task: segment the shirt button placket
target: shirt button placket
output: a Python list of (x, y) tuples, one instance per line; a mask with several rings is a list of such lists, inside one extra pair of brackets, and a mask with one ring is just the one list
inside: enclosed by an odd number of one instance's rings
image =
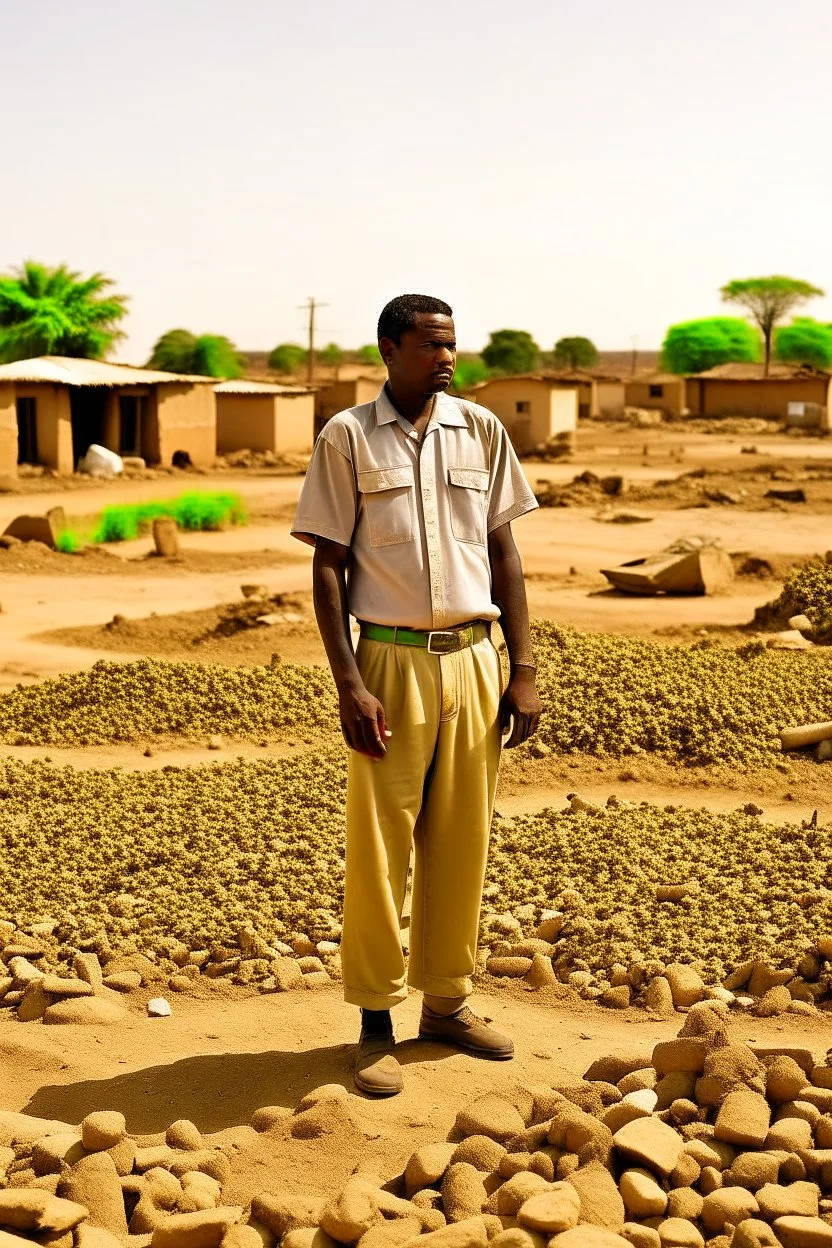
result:
[(441, 555), (437, 505), (433, 465), (429, 457), (422, 460), (421, 469), (421, 487), (430, 580), (432, 617), (434, 627), (441, 627), (444, 622), (444, 611)]

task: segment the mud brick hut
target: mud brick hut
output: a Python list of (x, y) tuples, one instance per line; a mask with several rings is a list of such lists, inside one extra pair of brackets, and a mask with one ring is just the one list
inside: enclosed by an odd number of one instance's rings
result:
[(147, 463), (170, 465), (176, 451), (185, 452), (196, 465), (210, 464), (216, 457), (216, 420), (215, 379), (169, 373), (84, 359), (43, 356), (0, 366), (0, 475), (15, 475), (19, 464), (42, 464), (61, 474), (70, 474), (91, 444), (96, 443), (125, 456), (141, 456)]
[(687, 413), (686, 380), (683, 376), (660, 372), (637, 375), (625, 382), (626, 406), (634, 408), (659, 411), (667, 416), (679, 418)]
[(326, 422), (334, 415), (340, 412), (375, 400), (384, 382), (384, 374), (377, 375), (364, 375), (343, 379), (318, 387), (315, 397), (315, 435), (320, 432)]
[(537, 446), (560, 434), (574, 431), (577, 425), (579, 405), (579, 396), (577, 388), (566, 388), (543, 376), (535, 375), (517, 375), (493, 379), (483, 383), (473, 390), (471, 396), (475, 402), (489, 408), (500, 420), (508, 432), (515, 450), (520, 454), (528, 453)]
[(786, 421), (789, 417), (789, 404), (805, 404), (816, 410), (818, 427), (829, 431), (832, 411), (832, 375), (803, 366), (783, 363), (771, 363), (768, 377), (764, 375), (764, 366), (760, 363), (728, 363), (686, 378), (687, 403), (691, 416), (700, 417), (741, 416)]
[(311, 452), (315, 435), (315, 392), (307, 387), (264, 383), (242, 379), (225, 381), (215, 387), (217, 411), (217, 453), (224, 454), (239, 450), (268, 451), (278, 454)]

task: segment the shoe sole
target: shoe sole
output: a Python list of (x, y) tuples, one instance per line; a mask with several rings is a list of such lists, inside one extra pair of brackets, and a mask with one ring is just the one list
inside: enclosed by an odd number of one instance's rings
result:
[(399, 1094), (403, 1089), (403, 1085), (393, 1088), (380, 1088), (376, 1085), (370, 1084), (362, 1081), (359, 1075), (354, 1075), (354, 1083), (356, 1088), (363, 1093), (374, 1098), (385, 1098)]
[(418, 1040), (444, 1044), (470, 1055), (490, 1060), (511, 1060), (514, 1056), (514, 1049), (503, 1051), (480, 1048), (462, 1043), (445, 1037), (419, 1031)]

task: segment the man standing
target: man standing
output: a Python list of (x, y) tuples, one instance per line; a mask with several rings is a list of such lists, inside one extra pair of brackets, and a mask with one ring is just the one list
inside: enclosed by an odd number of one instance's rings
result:
[[(454, 374), (456, 347), (452, 308), (436, 298), (406, 294), (387, 303), (378, 322), (378, 344), (389, 378), (376, 400), (331, 417), (316, 443), (291, 532), (315, 547), (313, 578), (315, 612), (337, 690), (343, 734), (350, 749), (342, 961), (346, 1001), (361, 1007), (362, 1023), (355, 1070), (356, 1087), (371, 1095), (392, 1095), (403, 1086), (389, 1010), (414, 987), (424, 993), (419, 1035), (486, 1058), (511, 1058), (514, 1045), (467, 1008), (475, 962), (481, 901), (502, 734), (509, 749), (534, 733), (540, 716), (522, 570), (510, 523), (537, 505), (504, 429), (489, 410), (445, 395)], [(405, 964), (400, 931), (411, 851), (415, 844), (409, 968)], [(511, 674), (503, 691), (499, 656), (490, 638), (491, 623), (499, 619), (508, 650)], [(353, 653), (349, 615), (360, 621), (361, 640)]]

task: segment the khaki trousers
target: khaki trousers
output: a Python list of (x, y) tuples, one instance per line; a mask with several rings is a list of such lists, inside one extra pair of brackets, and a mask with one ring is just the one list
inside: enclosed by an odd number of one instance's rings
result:
[[(385, 758), (378, 762), (352, 751), (349, 755), (344, 916), (341, 952), (346, 1001), (362, 1007), (383, 1010), (406, 998), (409, 985), (433, 996), (464, 997), (472, 992), (481, 901), (501, 745), (497, 716), (502, 684), (499, 656), (489, 638), (454, 654), (434, 655), (425, 649), (361, 639), (355, 656), (366, 688), (382, 702), (390, 731)], [(412, 847), (415, 851), (409, 968), (405, 964), (400, 931)]]

